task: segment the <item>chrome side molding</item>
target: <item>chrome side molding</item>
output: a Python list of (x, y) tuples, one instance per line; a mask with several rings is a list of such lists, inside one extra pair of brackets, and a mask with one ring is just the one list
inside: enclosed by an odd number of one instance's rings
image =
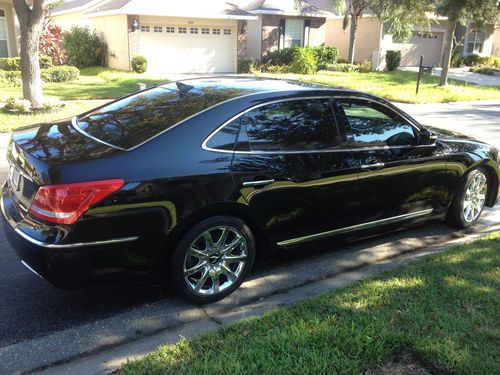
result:
[(396, 216), (388, 218), (364, 223), (319, 233), (304, 236), (278, 242), (277, 245), (281, 247), (285, 247), (301, 243), (330, 237), (331, 236), (347, 233), (379, 226), (400, 222), (409, 219), (428, 215), (433, 212), (433, 208)]
[(273, 179), (269, 179), (267, 180), (263, 180), (249, 181), (243, 182), (243, 187), (262, 187), (273, 183), (276, 181)]
[(18, 228), (14, 228), (15, 232), (17, 233), (26, 240), (35, 245), (47, 248), (54, 249), (68, 249), (80, 247), (88, 247), (106, 245), (128, 242), (130, 242), (138, 239), (140, 237), (136, 236), (123, 237), (114, 239), (97, 241), (65, 244), (52, 244), (43, 242), (35, 239), (25, 233)]

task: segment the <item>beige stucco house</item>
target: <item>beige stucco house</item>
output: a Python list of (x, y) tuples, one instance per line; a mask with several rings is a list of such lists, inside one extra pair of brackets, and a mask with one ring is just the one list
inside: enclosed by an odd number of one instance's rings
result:
[[(86, 25), (96, 30), (108, 44), (108, 65), (113, 68), (129, 70), (132, 56), (142, 55), (148, 58), (149, 72), (204, 73), (236, 72), (238, 59), (247, 56), (260, 60), (270, 51), (295, 45), (304, 46), (333, 46), (339, 48), (341, 57), (347, 58), (349, 45), (349, 29), (343, 30), (343, 15), (336, 13), (331, 0), (192, 0), (174, 1), (140, 0), (68, 0), (50, 13), (58, 24), (66, 30), (73, 25)], [(416, 27), (410, 40), (401, 44), (387, 33), (383, 23), (374, 15), (364, 14), (359, 22), (355, 53), (355, 62), (370, 61), (374, 69), (384, 69), (386, 50), (402, 50), (401, 66), (417, 66), (422, 54), (426, 65), (440, 66), (443, 58), (445, 43), (450, 26), (448, 21), (441, 17), (432, 17), (430, 29), (421, 30)], [(500, 54), (500, 31), (492, 27), (478, 28), (467, 26), (458, 29), (457, 36), (464, 39), (461, 55), (476, 53), (480, 55)]]
[(17, 42), (18, 34), (16, 28), (16, 19), (15, 12), (13, 7), (12, 0), (0, 0), (0, 57), (10, 57), (18, 55), (18, 40)]

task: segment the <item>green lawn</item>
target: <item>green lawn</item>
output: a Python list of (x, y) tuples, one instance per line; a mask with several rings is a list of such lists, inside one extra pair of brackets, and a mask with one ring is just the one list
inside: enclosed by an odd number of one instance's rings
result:
[(453, 248), (348, 287), (306, 300), (292, 307), (279, 309), (257, 318), (230, 325), (214, 332), (201, 335), (190, 341), (184, 339), (174, 345), (163, 346), (143, 359), (127, 363), (119, 374), (359, 374), (383, 364), (402, 353), (411, 353), (435, 373), (472, 374), (500, 374), (500, 231), (482, 240)]
[(349, 73), (321, 71), (317, 74), (311, 75), (281, 74), (277, 75), (263, 74), (261, 75), (325, 84), (329, 86), (359, 90), (371, 93), (392, 101), (407, 103), (431, 103), (496, 99), (500, 99), (500, 87), (485, 87), (468, 84), (462, 81), (451, 81), (448, 87), (438, 87), (439, 78), (426, 75), (421, 82), (419, 95), (415, 94), (417, 74), (413, 72), (400, 71), (390, 72)]
[[(168, 81), (167, 79), (161, 77), (144, 74), (138, 74), (130, 72), (116, 71), (99, 67), (81, 69), (81, 74), (78, 80), (68, 82), (52, 83), (45, 83), (43, 86), (44, 95), (58, 98), (61, 100), (86, 99), (111, 99), (126, 95), (135, 91), (137, 82), (144, 83), (148, 86)], [(22, 87), (8, 87), (0, 86), (0, 100), (13, 96), (22, 96)]]

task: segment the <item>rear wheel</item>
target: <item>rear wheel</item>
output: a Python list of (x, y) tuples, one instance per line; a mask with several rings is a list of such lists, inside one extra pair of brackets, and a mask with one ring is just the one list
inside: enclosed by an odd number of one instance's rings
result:
[(183, 237), (174, 253), (171, 264), (171, 276), (176, 292), (196, 303), (207, 303), (219, 300), (227, 296), (239, 287), (252, 267), (255, 259), (255, 243), (253, 235), (249, 227), (242, 221), (236, 218), (227, 216), (218, 216), (203, 221), (194, 227)]
[(448, 216), (448, 221), (453, 225), (459, 228), (465, 228), (470, 226), (477, 222), (481, 214), (485, 204), (488, 188), (488, 179), (486, 171), (482, 167), (469, 173), (462, 182), (452, 203), (449, 209)]

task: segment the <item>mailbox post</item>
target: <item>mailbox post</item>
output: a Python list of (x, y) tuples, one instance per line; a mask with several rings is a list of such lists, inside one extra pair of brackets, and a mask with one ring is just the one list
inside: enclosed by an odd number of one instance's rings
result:
[(420, 60), (418, 76), (417, 81), (416, 90), (416, 94), (418, 94), (419, 90), (420, 81), (423, 74), (432, 74), (433, 66), (432, 66), (423, 65), (423, 63), (424, 55), (421, 55)]

